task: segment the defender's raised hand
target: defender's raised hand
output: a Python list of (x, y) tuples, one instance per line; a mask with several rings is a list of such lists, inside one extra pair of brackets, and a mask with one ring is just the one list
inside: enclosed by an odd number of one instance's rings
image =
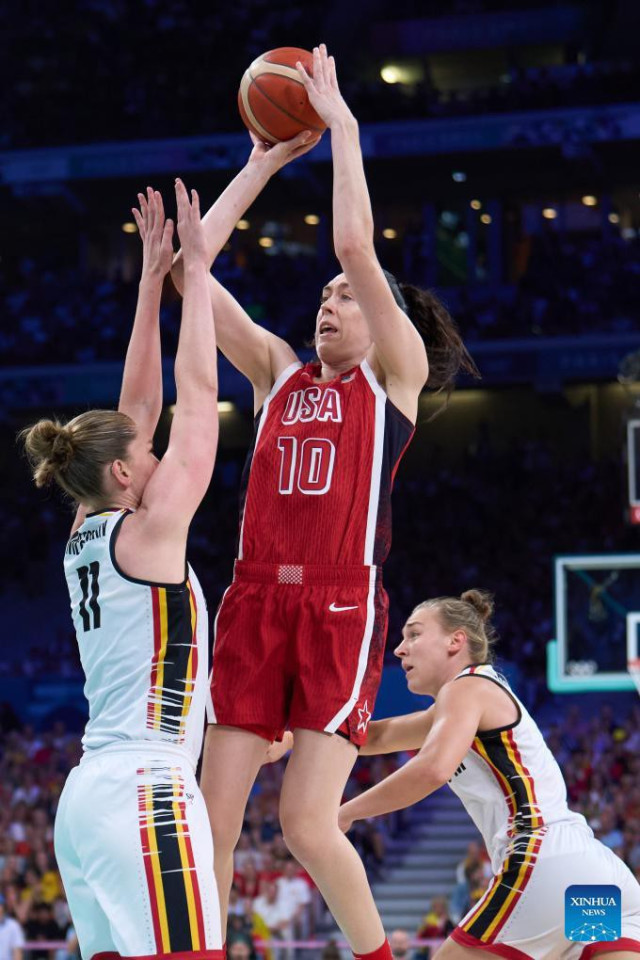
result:
[(173, 221), (165, 218), (162, 196), (159, 192), (147, 186), (147, 196), (139, 192), (138, 197), (140, 209), (132, 208), (132, 213), (136, 222), (143, 246), (143, 258), (142, 277), (151, 276), (161, 279), (170, 271), (173, 254), (172, 242), (173, 230)]
[(354, 118), (339, 89), (334, 57), (328, 55), (326, 45), (322, 44), (313, 48), (313, 77), (309, 75), (300, 61), (295, 65), (302, 79), (311, 104), (323, 121), (330, 127), (341, 120)]
[(177, 227), (185, 264), (204, 263), (208, 266), (208, 261), (205, 236), (201, 221), (199, 197), (196, 190), (191, 190), (191, 199), (181, 178), (177, 178), (175, 184), (177, 207)]

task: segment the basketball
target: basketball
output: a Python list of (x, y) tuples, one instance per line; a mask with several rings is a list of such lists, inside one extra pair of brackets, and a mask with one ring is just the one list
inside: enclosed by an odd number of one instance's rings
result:
[(304, 130), (322, 132), (326, 126), (311, 105), (304, 86), (296, 69), (296, 62), (300, 61), (311, 76), (314, 62), (310, 51), (294, 47), (281, 47), (267, 52), (254, 60), (242, 77), (238, 95), (238, 103), (241, 117), (247, 128), (268, 144), (274, 144), (291, 139)]

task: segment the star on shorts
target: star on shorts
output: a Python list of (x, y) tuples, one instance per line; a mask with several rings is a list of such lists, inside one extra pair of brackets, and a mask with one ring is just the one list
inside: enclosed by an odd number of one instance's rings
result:
[(365, 700), (362, 708), (358, 708), (359, 720), (357, 727), (357, 731), (366, 732), (368, 724), (371, 719), (371, 714), (368, 708), (368, 700)]

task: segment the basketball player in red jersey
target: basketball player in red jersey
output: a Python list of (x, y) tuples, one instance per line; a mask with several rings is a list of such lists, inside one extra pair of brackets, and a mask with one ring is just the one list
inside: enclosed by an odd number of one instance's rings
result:
[[(381, 568), (390, 544), (390, 492), (396, 468), (414, 430), (420, 393), (425, 384), (449, 390), (459, 366), (475, 369), (448, 314), (432, 295), (385, 277), (374, 250), (372, 212), (365, 179), (357, 125), (338, 89), (334, 64), (323, 46), (314, 50), (313, 80), (298, 68), (314, 108), (331, 129), (334, 173), (334, 244), (343, 271), (323, 286), (315, 333), (318, 362), (303, 366), (287, 343), (253, 323), (230, 294), (210, 278), (219, 347), (254, 386), (256, 435), (243, 480), (240, 540), (233, 581), (223, 599), (216, 621), (210, 711), (202, 780), (212, 826), (224, 925), (227, 895), (232, 879), (232, 854), (242, 826), (245, 803), (270, 741), (282, 736), (285, 726), (295, 731), (295, 745), (283, 781), (280, 816), (287, 845), (312, 876), (356, 955), (378, 959), (391, 956), (360, 858), (338, 828), (337, 813), (344, 786), (366, 734), (380, 679), (387, 621), (387, 598), (381, 583)], [(270, 149), (255, 140), (250, 160), (204, 218), (212, 262), (247, 209), (275, 171), (313, 146), (318, 140), (306, 133)], [(180, 255), (172, 273), (180, 287)]]

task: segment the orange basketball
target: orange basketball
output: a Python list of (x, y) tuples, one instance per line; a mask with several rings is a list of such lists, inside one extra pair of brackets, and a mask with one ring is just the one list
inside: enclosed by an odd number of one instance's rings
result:
[(304, 130), (322, 132), (326, 126), (311, 105), (295, 65), (298, 59), (312, 76), (313, 61), (311, 52), (295, 47), (282, 47), (267, 52), (256, 59), (245, 72), (242, 78), (238, 95), (238, 103), (241, 116), (245, 125), (266, 143), (272, 144), (291, 139)]

